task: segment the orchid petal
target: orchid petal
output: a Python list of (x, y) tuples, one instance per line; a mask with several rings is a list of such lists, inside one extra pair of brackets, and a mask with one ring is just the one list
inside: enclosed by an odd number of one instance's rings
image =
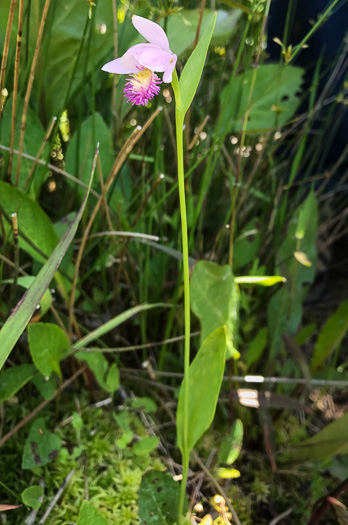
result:
[(137, 30), (149, 43), (154, 45), (165, 51), (170, 52), (169, 44), (168, 39), (163, 29), (156, 23), (142, 17), (133, 14), (132, 21), (133, 25)]
[(102, 70), (105, 71), (116, 74), (126, 74), (137, 73), (143, 67), (129, 50), (120, 58), (118, 58), (109, 62), (102, 67)]
[(128, 52), (131, 52), (134, 58), (144, 67), (149, 69), (153, 71), (157, 71), (162, 72), (167, 70), (174, 55), (170, 52), (166, 52), (157, 46), (150, 44), (146, 43), (144, 44), (138, 44), (129, 49)]
[(169, 64), (168, 68), (165, 71), (163, 75), (163, 82), (167, 83), (171, 83), (172, 81), (172, 75), (176, 65), (177, 57), (174, 53), (172, 56), (172, 60)]

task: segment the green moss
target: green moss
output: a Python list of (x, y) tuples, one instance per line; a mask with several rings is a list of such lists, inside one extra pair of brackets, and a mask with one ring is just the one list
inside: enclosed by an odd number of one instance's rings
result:
[[(50, 524), (75, 522), (81, 505), (86, 496), (86, 484), (88, 488), (88, 495), (91, 502), (109, 523), (121, 523), (125, 525), (135, 525), (139, 524), (137, 502), (139, 489), (143, 473), (150, 467), (163, 470), (163, 466), (159, 460), (148, 455), (140, 458), (132, 453), (132, 444), (123, 449), (117, 447), (117, 442), (123, 433), (111, 413), (99, 409), (93, 409), (82, 415), (83, 425), (80, 431), (80, 446), (83, 451), (80, 457), (73, 459), (67, 450), (63, 449), (51, 470), (52, 485), (57, 489), (71, 470), (75, 468), (75, 472), (67, 488), (59, 505), (56, 505), (52, 512)], [(146, 431), (135, 414), (130, 413), (130, 426), (137, 436), (147, 436)], [(67, 439), (67, 432), (73, 441), (75, 430), (71, 427), (65, 430), (61, 437)]]

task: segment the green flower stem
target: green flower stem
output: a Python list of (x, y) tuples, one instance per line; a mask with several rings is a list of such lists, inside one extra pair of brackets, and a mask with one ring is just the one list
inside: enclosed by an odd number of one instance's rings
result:
[(178, 513), (179, 514), (178, 523), (182, 522), (188, 472), (189, 462), (188, 438), (189, 412), (189, 377), (190, 355), (190, 302), (189, 269), (188, 238), (185, 193), (184, 170), (183, 129), (185, 113), (182, 109), (181, 97), (178, 79), (176, 70), (174, 70), (172, 83), (176, 104), (175, 112), (176, 124), (177, 158), (178, 180), (180, 206), (182, 237), (183, 266), (184, 286), (184, 306), (185, 324), (184, 379), (184, 425), (183, 423), (184, 433), (183, 470)]

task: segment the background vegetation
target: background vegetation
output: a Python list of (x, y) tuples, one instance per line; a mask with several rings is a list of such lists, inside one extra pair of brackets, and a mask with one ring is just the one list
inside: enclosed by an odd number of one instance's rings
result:
[[(217, 22), (200, 86), (185, 121), (185, 168), (191, 272), (192, 356), (215, 327), (227, 326), (228, 348), (225, 376), (213, 425), (198, 443), (190, 465), (188, 504), (200, 520), (244, 524), (344, 523), (347, 518), (347, 351), (348, 307), (347, 272), (347, 148), (345, 143), (347, 92), (347, 45), (339, 21), (348, 10), (344, 0), (319, 3), (311, 21), (308, 7), (278, 0), (170, 1), (2, 0), (0, 5), (1, 95), (0, 150), (0, 504), (1, 523), (124, 523), (174, 523), (180, 460), (176, 445), (175, 410), (183, 369), (183, 299), (173, 93), (168, 83), (146, 108), (127, 105), (122, 95), (124, 77), (103, 73), (100, 66), (141, 41), (131, 23), (132, 13), (158, 21), (166, 31), (180, 71), (207, 24), (213, 10), (217, 10)], [(154, 488), (154, 480), (165, 487), (163, 501)], [(197, 381), (198, 393), (210, 375)], [(6, 505), (23, 505), (8, 512)], [(332, 33), (339, 43), (330, 47)], [(19, 55), (18, 34), (22, 35)]]

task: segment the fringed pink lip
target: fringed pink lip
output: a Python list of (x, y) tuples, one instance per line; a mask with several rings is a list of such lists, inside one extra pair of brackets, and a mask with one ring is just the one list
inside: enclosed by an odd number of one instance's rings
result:
[(139, 73), (134, 74), (129, 78), (127, 78), (124, 89), (124, 96), (126, 97), (127, 101), (132, 103), (132, 105), (141, 105), (146, 106), (151, 99), (161, 91), (159, 86), (162, 82), (156, 74), (147, 68), (143, 68)]

